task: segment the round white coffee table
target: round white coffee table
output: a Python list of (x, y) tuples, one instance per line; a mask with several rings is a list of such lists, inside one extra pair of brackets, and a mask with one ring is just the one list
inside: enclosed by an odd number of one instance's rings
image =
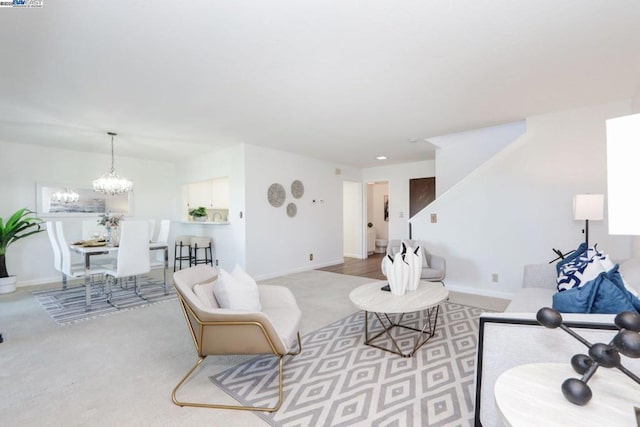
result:
[[(432, 282), (421, 280), (417, 290), (408, 292), (401, 296), (394, 295), (387, 291), (383, 291), (380, 289), (388, 283), (384, 281), (379, 281), (363, 285), (353, 290), (349, 296), (352, 303), (358, 308), (365, 311), (365, 344), (383, 350), (405, 357), (410, 357), (434, 335), (437, 324), (437, 319), (440, 304), (448, 298), (449, 292), (441, 282)], [(396, 327), (412, 330), (417, 332), (414, 346), (407, 353), (402, 350), (390, 331)], [(421, 329), (401, 324), (404, 314), (427, 310), (427, 316)], [(377, 318), (383, 330), (370, 337), (369, 330), (369, 315), (370, 311)], [(391, 349), (372, 343), (381, 337), (390, 339), (392, 345)], [(389, 317), (390, 313), (400, 315), (395, 322)]]
[(506, 426), (521, 427), (555, 426), (559, 427), (570, 426), (598, 426), (637, 427), (636, 407), (640, 407), (640, 385), (615, 369), (599, 368), (588, 383), (594, 396), (585, 406), (577, 406), (566, 400), (561, 391), (562, 382), (570, 377), (577, 378), (582, 377), (574, 371), (569, 363), (537, 363), (517, 366), (506, 371), (499, 376), (494, 389), (496, 405)]

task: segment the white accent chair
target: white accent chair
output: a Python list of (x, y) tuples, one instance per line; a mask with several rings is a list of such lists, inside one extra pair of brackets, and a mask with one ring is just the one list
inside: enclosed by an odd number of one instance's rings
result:
[[(257, 312), (219, 308), (213, 292), (213, 283), (217, 280), (218, 270), (214, 267), (207, 265), (198, 265), (174, 273), (174, 283), (190, 334), (199, 359), (172, 391), (172, 401), (179, 406), (231, 409), (272, 412), (278, 410), (282, 403), (283, 389), (283, 356), (299, 354), (302, 348), (299, 332), (299, 327), (302, 314), (291, 291), (287, 287), (270, 285), (258, 285), (259, 294), (262, 311)], [(278, 358), (279, 399), (275, 407), (258, 407), (189, 402), (178, 400), (176, 393), (208, 355), (232, 355), (234, 354), (271, 354)]]
[(418, 245), (422, 248), (423, 258), (421, 278), (428, 281), (440, 282), (444, 283), (444, 279), (446, 274), (446, 262), (444, 258), (440, 256), (431, 254), (426, 248), (423, 242), (415, 240), (401, 240), (395, 239), (389, 241), (386, 254), (393, 256), (402, 250), (402, 241), (404, 241), (414, 248)]
[(133, 277), (134, 283), (134, 291), (137, 296), (143, 298), (140, 292), (137, 276), (148, 273), (150, 269), (149, 230), (149, 223), (146, 221), (139, 221), (130, 220), (121, 222), (121, 236), (117, 258), (116, 270), (106, 270), (107, 281), (107, 301), (111, 304), (117, 307), (112, 301), (112, 285), (119, 281), (121, 286), (123, 286), (122, 279)]

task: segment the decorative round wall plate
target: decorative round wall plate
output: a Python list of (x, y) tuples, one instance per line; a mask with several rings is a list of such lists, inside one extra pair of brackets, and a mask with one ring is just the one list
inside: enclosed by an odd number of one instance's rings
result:
[(294, 198), (298, 199), (302, 197), (304, 193), (304, 186), (302, 182), (298, 180), (296, 180), (292, 182), (291, 187), (291, 192)]
[(297, 206), (293, 202), (288, 204), (286, 209), (287, 211), (287, 215), (290, 217), (294, 217), (297, 213)]
[(271, 205), (275, 207), (279, 207), (283, 205), (286, 197), (285, 189), (281, 184), (277, 183), (273, 183), (268, 190), (268, 200)]

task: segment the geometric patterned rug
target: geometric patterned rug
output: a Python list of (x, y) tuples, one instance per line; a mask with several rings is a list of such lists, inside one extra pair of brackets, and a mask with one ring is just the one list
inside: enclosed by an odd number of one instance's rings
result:
[(177, 297), (173, 285), (168, 285), (168, 295), (164, 295), (163, 282), (147, 276), (139, 276), (138, 280), (141, 287), (141, 294), (145, 299), (136, 296), (133, 289), (133, 281), (128, 285), (128, 289), (124, 289), (117, 285), (112, 285), (112, 301), (117, 305), (119, 309), (108, 303), (106, 295), (102, 292), (101, 285), (97, 283), (92, 284), (91, 311), (85, 311), (85, 285), (68, 286), (66, 290), (61, 290), (62, 284), (58, 288), (31, 292), (36, 299), (55, 322), (59, 325), (65, 325), (109, 315), (128, 310), (144, 307), (165, 301), (173, 300)]
[[(435, 334), (412, 358), (406, 358), (364, 345), (364, 312), (360, 311), (309, 334), (302, 339), (303, 349), (301, 355), (285, 358), (283, 402), (281, 408), (275, 413), (254, 412), (273, 426), (473, 426), (473, 409), (475, 356), (478, 333), (478, 318), (484, 309), (446, 302), (441, 305)], [(277, 357), (265, 355), (256, 357), (211, 377), (211, 381), (243, 405), (274, 405), (277, 401)], [(393, 327), (395, 338), (403, 349), (413, 346), (415, 332)], [(406, 314), (402, 323), (416, 327), (426, 315), (426, 311)], [(370, 333), (375, 331), (374, 322), (370, 319)]]

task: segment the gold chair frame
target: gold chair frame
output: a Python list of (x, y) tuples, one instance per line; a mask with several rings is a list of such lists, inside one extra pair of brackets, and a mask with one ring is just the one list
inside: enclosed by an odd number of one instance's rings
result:
[[(282, 353), (278, 352), (275, 346), (263, 324), (257, 321), (202, 321), (194, 311), (185, 301), (182, 295), (178, 292), (179, 301), (195, 346), (198, 354), (199, 359), (176, 386), (172, 392), (172, 400), (175, 405), (182, 406), (221, 409), (228, 409), (252, 411), (275, 412), (280, 408), (283, 398), (283, 357), (289, 355), (298, 355), (302, 350), (301, 340), (299, 332), (297, 333), (298, 349), (296, 352), (292, 352)], [(249, 326), (254, 326), (260, 329), (266, 340), (271, 348), (272, 352), (278, 359), (279, 364), (278, 385), (278, 403), (273, 407), (259, 407), (236, 405), (229, 405), (208, 403), (188, 402), (181, 401), (177, 399), (176, 394), (188, 378), (192, 375), (205, 359), (209, 355), (202, 355), (203, 334), (205, 327), (211, 326), (215, 327), (236, 326), (240, 325)], [(198, 332), (195, 331), (193, 323), (192, 318), (198, 326)]]

